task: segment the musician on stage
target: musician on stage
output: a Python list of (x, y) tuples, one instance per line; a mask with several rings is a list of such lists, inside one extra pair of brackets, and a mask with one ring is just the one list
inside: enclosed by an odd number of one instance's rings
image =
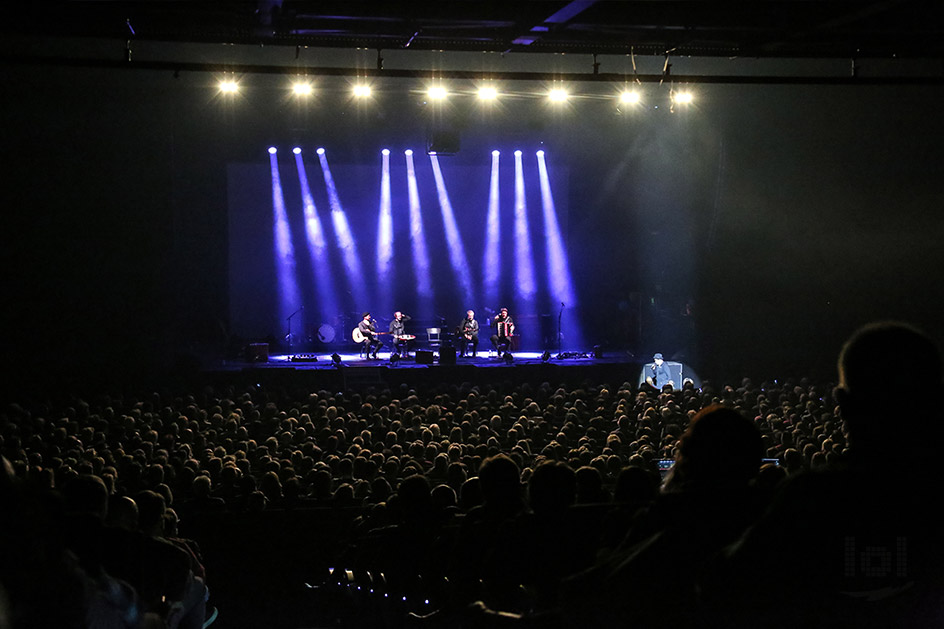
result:
[(468, 344), (471, 343), (472, 347), (472, 357), (475, 358), (477, 352), (479, 325), (474, 316), (474, 311), (470, 309), (466, 314), (466, 318), (459, 324), (457, 333), (459, 344), (459, 355), (464, 356)]
[(378, 359), (377, 352), (384, 345), (376, 336), (376, 328), (369, 312), (365, 312), (360, 323), (358, 325), (358, 329), (364, 338), (364, 342), (366, 346), (368, 356), (375, 360)]
[(406, 315), (399, 311), (394, 313), (394, 319), (390, 322), (388, 330), (392, 337), (392, 344), (396, 353), (404, 354), (408, 348), (409, 338), (403, 338), (406, 336), (405, 323), (411, 319), (410, 315)]
[(496, 329), (496, 333), (492, 335), (490, 339), (495, 349), (500, 355), (510, 349), (511, 344), (511, 340), (514, 334), (515, 325), (506, 308), (502, 307), (498, 315), (493, 318), (492, 321)]

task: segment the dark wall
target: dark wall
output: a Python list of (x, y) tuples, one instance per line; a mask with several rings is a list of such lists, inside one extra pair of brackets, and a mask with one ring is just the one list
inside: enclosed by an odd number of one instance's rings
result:
[[(703, 375), (831, 373), (831, 363), (843, 338), (858, 324), (877, 317), (896, 317), (935, 327), (942, 304), (941, 204), (944, 197), (944, 123), (935, 114), (944, 99), (941, 88), (704, 86), (694, 107), (673, 114), (664, 107), (622, 113), (606, 100), (579, 102), (556, 114), (539, 102), (511, 101), (487, 117), (455, 105), (447, 122), (461, 133), (461, 156), (516, 142), (525, 150), (543, 146), (570, 168), (568, 236), (573, 274), (582, 298), (582, 315), (591, 340), (643, 354), (653, 351), (683, 352)], [(228, 104), (215, 93), (210, 76), (132, 71), (10, 67), (0, 70), (6, 88), (0, 111), (7, 153), (2, 191), (5, 318), (4, 358), (27, 374), (39, 367), (134, 370), (170, 365), (180, 353), (202, 354), (225, 345), (229, 294), (227, 284), (227, 164), (264, 159), (268, 144), (326, 144), (342, 163), (370, 163), (382, 145), (422, 145), (429, 125), (421, 97), (393, 88), (369, 108), (353, 105), (335, 91), (304, 107), (294, 103), (266, 77)], [(695, 317), (680, 315), (692, 303)]]

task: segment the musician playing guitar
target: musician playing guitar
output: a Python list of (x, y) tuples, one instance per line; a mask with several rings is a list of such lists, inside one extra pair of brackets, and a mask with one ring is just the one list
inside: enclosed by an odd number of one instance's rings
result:
[(474, 311), (470, 309), (466, 314), (466, 318), (462, 320), (458, 327), (457, 334), (459, 337), (459, 355), (464, 357), (467, 345), (471, 343), (472, 347), (472, 357), (475, 358), (477, 352), (479, 325), (474, 316)]
[(410, 315), (406, 315), (399, 311), (396, 311), (387, 331), (392, 335), (392, 343), (397, 353), (405, 354), (405, 350), (407, 350), (409, 341), (413, 340), (416, 336), (406, 334), (405, 327), (405, 323), (411, 319)]
[[(377, 337), (375, 325), (371, 318), (370, 312), (365, 312), (360, 323), (359, 323), (353, 334), (355, 342), (361, 342), (365, 344), (366, 352), (368, 356), (375, 360), (378, 358), (377, 353), (383, 344)], [(359, 341), (358, 337), (362, 338)]]
[(500, 355), (510, 349), (512, 338), (514, 335), (515, 325), (506, 308), (502, 307), (499, 313), (492, 320), (496, 328), (496, 333), (492, 335), (490, 339), (495, 349)]

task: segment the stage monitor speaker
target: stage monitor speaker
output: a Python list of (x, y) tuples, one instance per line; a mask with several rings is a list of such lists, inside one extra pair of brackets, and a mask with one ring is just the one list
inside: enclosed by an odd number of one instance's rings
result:
[(439, 363), (442, 364), (455, 365), (457, 360), (457, 353), (455, 347), (448, 345), (444, 345), (440, 347), (439, 356)]
[(424, 364), (429, 365), (433, 364), (433, 352), (430, 350), (417, 350), (415, 354), (415, 362), (418, 364)]
[(268, 343), (253, 343), (248, 346), (247, 359), (253, 362), (267, 362), (269, 357), (269, 347)]

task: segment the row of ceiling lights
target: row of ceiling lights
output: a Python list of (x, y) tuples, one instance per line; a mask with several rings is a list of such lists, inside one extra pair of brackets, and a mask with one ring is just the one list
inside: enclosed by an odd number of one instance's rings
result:
[[(642, 102), (642, 94), (636, 89), (624, 89), (615, 95), (622, 104), (636, 104)], [(494, 86), (481, 86), (475, 93), (479, 100), (487, 102), (497, 101), (502, 95)], [(302, 98), (314, 95), (314, 87), (310, 82), (302, 81), (297, 81), (291, 85), (291, 92), (296, 96)], [(566, 101), (571, 97), (571, 93), (564, 87), (556, 87), (547, 91), (544, 95), (549, 101), (561, 103)], [(425, 93), (430, 100), (437, 101), (443, 101), (451, 95), (448, 89), (440, 84), (428, 88)], [(681, 104), (689, 104), (693, 102), (693, 95), (689, 90), (673, 90), (669, 92), (672, 103)], [(368, 83), (359, 83), (352, 86), (351, 91), (352, 96), (360, 99), (372, 97), (373, 91)], [(234, 79), (224, 79), (219, 82), (219, 90), (225, 94), (237, 94), (240, 89), (239, 83)]]

